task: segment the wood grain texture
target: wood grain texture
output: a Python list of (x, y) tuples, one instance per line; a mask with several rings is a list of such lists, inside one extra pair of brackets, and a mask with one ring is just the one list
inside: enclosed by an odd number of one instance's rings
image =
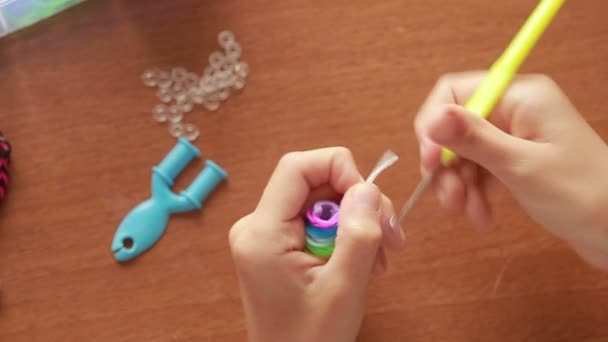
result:
[[(0, 41), (0, 126), (14, 146), (11, 190), (0, 210), (0, 341), (244, 341), (244, 322), (226, 236), (232, 223), (253, 208), (275, 163), (284, 152), (336, 145), (349, 146), (366, 174), (386, 147), (394, 149), (402, 158), (397, 167), (380, 176), (379, 185), (400, 205), (419, 181), (417, 145), (411, 124), (416, 111), (437, 78), (445, 72), (484, 68), (494, 61), (537, 1), (513, 0), (503, 7), (486, 0), (389, 0), (277, 1), (249, 0), (91, 1)], [(497, 231), (481, 235), (461, 220), (436, 214), (436, 200), (427, 195), (408, 219), (409, 245), (403, 252), (390, 256), (391, 269), (385, 277), (373, 281), (369, 295), (369, 307), (359, 341), (608, 341), (608, 276), (590, 269), (562, 244), (533, 224), (504, 192), (495, 195)], [(221, 29), (233, 29), (244, 48), (244, 59), (251, 65), (251, 75), (244, 93), (231, 97), (217, 113), (194, 112), (189, 119), (200, 126), (203, 134), (196, 144), (206, 156), (229, 170), (232, 179), (207, 202), (203, 212), (176, 217), (158, 245), (134, 263), (122, 267), (110, 255), (110, 242), (121, 217), (149, 194), (150, 169), (174, 144), (164, 128), (152, 122), (149, 110), (156, 102), (152, 91), (142, 86), (138, 75), (149, 66), (180, 66), (201, 71)], [(604, 103), (608, 73), (608, 2), (600, 0), (568, 1), (522, 71), (547, 73), (557, 80), (598, 132), (608, 139), (608, 118)], [(184, 187), (204, 165), (200, 161), (189, 167), (177, 184)]]

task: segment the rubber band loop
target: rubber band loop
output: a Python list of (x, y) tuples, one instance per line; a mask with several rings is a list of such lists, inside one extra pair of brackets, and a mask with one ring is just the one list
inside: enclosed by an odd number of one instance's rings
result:
[(339, 205), (331, 201), (323, 200), (321, 201), (317, 201), (313, 206), (307, 213), (307, 217), (309, 222), (315, 227), (322, 229), (329, 229), (337, 225), (339, 220)]
[(331, 256), (334, 250), (334, 246), (322, 247), (316, 247), (311, 245), (307, 242), (305, 245), (307, 250), (313, 254), (320, 257), (327, 258)]

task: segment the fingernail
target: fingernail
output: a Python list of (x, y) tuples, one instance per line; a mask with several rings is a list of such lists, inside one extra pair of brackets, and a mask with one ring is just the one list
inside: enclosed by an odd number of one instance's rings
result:
[(388, 217), (384, 215), (382, 215), (380, 219), (380, 223), (383, 228), (386, 228), (386, 231), (388, 231), (390, 236), (392, 237), (396, 234), (394, 230), (395, 228), (393, 224), (394, 218), (395, 217)]
[(441, 144), (445, 143), (449, 143), (453, 141), (457, 138), (458, 132), (456, 112), (452, 111), (447, 111), (440, 116), (438, 115), (435, 120), (435, 122), (431, 125), (430, 134), (433, 140)]
[(359, 208), (377, 211), (380, 206), (380, 193), (378, 189), (375, 185), (364, 183), (355, 186), (353, 195), (352, 206), (354, 208)]
[(437, 196), (441, 204), (444, 204), (446, 195), (446, 192), (444, 188), (443, 187), (439, 187), (437, 194)]
[(422, 138), (419, 143), (420, 152), (420, 156), (423, 157), (425, 156), (426, 152), (428, 149), (428, 143), (426, 139)]
[(400, 240), (403, 240), (405, 236), (404, 232), (401, 225), (396, 222), (397, 218), (395, 216), (388, 218), (390, 217), (383, 216), (381, 220), (381, 224), (389, 229), (386, 229), (389, 231), (393, 238)]

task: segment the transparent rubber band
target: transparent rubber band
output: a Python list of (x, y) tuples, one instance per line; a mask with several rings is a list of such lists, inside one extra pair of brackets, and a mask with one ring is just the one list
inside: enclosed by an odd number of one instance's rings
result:
[(397, 154), (390, 150), (386, 150), (372, 170), (366, 180), (366, 182), (370, 183), (374, 183), (376, 179), (380, 174), (393, 165), (400, 159)]

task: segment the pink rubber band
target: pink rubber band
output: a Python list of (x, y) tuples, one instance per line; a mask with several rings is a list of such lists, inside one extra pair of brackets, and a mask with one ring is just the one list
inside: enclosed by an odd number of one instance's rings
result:
[(331, 201), (324, 200), (320, 201), (317, 201), (307, 213), (307, 217), (310, 223), (314, 226), (318, 228), (324, 229), (328, 229), (334, 227), (338, 224), (339, 216), (339, 205)]

